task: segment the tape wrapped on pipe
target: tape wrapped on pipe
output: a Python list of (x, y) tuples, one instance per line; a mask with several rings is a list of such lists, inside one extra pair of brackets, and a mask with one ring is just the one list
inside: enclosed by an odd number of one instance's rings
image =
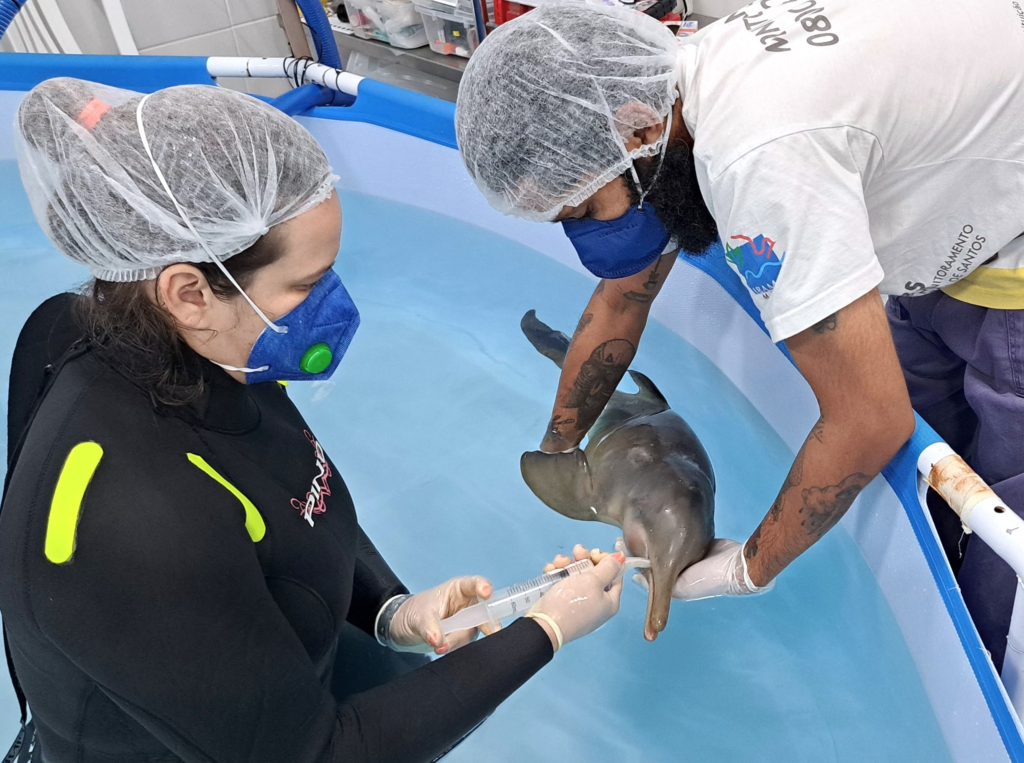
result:
[(919, 457), (918, 468), (928, 484), (941, 496), (958, 515), (966, 533), (975, 533), (1015, 570), (1019, 577), (1024, 577), (1024, 523), (966, 462), (945, 443), (936, 443), (925, 449)]

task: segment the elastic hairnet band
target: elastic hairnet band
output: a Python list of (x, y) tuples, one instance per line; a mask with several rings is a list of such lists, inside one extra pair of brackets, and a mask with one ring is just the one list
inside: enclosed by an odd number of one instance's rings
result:
[(136, 113), (138, 130), (144, 149), (163, 188), (183, 221), (211, 260), (234, 286), (269, 328), (277, 333), (286, 333), (289, 329), (285, 326), (279, 327), (269, 320), (264, 313), (246, 293), (220, 260), (210, 249), (203, 238), (196, 230), (172, 192), (165, 178), (152, 153), (144, 127), (142, 115), (144, 106), (151, 94), (147, 94), (139, 102)]

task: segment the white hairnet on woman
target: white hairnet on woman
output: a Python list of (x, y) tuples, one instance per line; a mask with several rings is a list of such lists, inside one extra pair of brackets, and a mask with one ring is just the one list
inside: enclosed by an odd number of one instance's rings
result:
[(543, 6), (502, 26), (486, 38), (469, 62), (460, 86), (456, 116), (457, 141), (466, 167), (492, 206), (502, 212), (536, 220), (553, 220), (563, 206), (576, 206), (602, 186), (631, 168), (634, 159), (661, 153), (665, 138), (629, 153), (623, 138), (635, 131), (664, 121), (677, 97), (677, 40), (664, 25), (644, 14), (625, 8), (608, 8), (572, 3)]
[[(154, 278), (164, 266), (177, 262), (210, 262), (212, 256), (222, 261), (250, 247), (273, 226), (297, 216), (325, 200), (332, 191), (334, 177), (324, 153), (309, 133), (291, 118), (255, 98), (215, 86), (180, 86), (159, 91), (149, 96), (67, 77), (42, 82), (27, 95), (18, 112), (15, 136), (21, 176), (37, 220), (59, 250), (72, 259), (88, 266), (95, 278), (123, 283)], [(190, 230), (157, 176), (154, 162), (194, 230)], [(143, 129), (152, 157), (148, 155), (139, 126)]]

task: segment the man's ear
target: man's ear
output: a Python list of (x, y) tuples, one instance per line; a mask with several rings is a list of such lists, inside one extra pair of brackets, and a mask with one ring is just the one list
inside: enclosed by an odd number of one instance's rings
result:
[(156, 294), (158, 301), (175, 319), (180, 326), (191, 329), (206, 329), (211, 317), (211, 310), (216, 299), (204, 274), (194, 266), (185, 262), (168, 266), (159, 274), (156, 284)]
[(665, 119), (647, 105), (634, 101), (624, 105), (617, 110), (615, 116), (616, 127), (624, 141), (627, 151), (633, 151), (643, 146), (655, 143), (663, 134), (665, 127)]

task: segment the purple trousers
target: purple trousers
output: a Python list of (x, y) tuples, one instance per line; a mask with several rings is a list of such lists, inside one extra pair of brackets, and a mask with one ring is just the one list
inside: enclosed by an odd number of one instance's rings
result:
[[(887, 309), (890, 325), (914, 409), (958, 452), (1018, 515), (1024, 516), (1024, 310), (999, 310), (970, 305), (938, 292), (922, 296), (889, 298)], [(958, 517), (932, 492), (928, 504), (944, 547), (956, 574), (963, 598), (996, 668), (1001, 670), (1015, 592), (1016, 574), (976, 536), (963, 537)]]

